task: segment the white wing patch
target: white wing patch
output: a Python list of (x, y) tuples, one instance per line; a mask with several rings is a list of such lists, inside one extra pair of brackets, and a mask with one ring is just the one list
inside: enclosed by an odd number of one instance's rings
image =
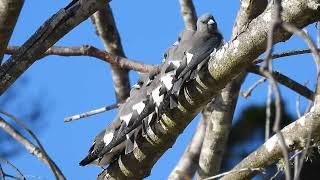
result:
[(127, 126), (128, 125), (130, 120), (132, 116), (132, 113), (130, 113), (126, 115), (120, 117), (121, 120), (126, 122)]
[(159, 96), (160, 91), (159, 91), (161, 87), (162, 86), (158, 86), (155, 90), (153, 90), (151, 94), (152, 94), (152, 97), (157, 106), (159, 106), (162, 101), (163, 101), (163, 97), (165, 97), (163, 95)]
[(171, 89), (173, 85), (172, 81), (173, 79), (174, 71), (170, 71), (172, 72), (168, 72), (168, 73), (161, 77), (161, 81), (165, 86), (167, 90)]
[(145, 107), (145, 105), (143, 101), (141, 102), (140, 102), (132, 106), (133, 111), (134, 110), (137, 110), (138, 114), (142, 114), (141, 113)]
[(187, 64), (189, 64), (192, 59), (193, 56), (194, 55), (188, 52), (186, 53), (187, 59)]
[(177, 68), (180, 66), (181, 62), (180, 60), (171, 60), (170, 63), (171, 63)]
[(109, 133), (105, 134), (103, 140), (105, 144), (108, 144), (112, 141), (113, 137), (113, 132), (107, 132)]

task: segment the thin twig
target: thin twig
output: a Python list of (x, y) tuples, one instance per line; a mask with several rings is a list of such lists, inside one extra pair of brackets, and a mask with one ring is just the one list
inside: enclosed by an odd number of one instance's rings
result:
[(320, 78), (320, 56), (318, 52), (317, 47), (316, 45), (308, 35), (302, 30), (298, 28), (291, 24), (284, 22), (283, 24), (282, 22), (282, 27), (289, 32), (297, 35), (303, 39), (307, 44), (312, 52), (313, 58), (315, 62), (317, 70), (317, 77), (316, 75), (317, 81), (317, 85), (315, 94), (318, 96), (316, 98), (314, 103), (316, 108), (320, 102), (320, 82), (319, 84)]
[(303, 151), (298, 164), (297, 172), (294, 173), (295, 177), (294, 175), (294, 180), (298, 180), (300, 175), (300, 173), (302, 169), (305, 159), (306, 156), (308, 152), (308, 150), (310, 146), (312, 131), (310, 131), (310, 133), (308, 135), (306, 145), (304, 150)]
[(5, 180), (5, 174), (2, 168), (1, 163), (0, 164), (0, 176), (1, 178), (0, 179)]
[(262, 77), (264, 78), (262, 78), (257, 81), (250, 87), (244, 92), (241, 92), (240, 95), (245, 98), (248, 99), (246, 98), (250, 97), (255, 88), (266, 81), (266, 78)]
[(5, 159), (1, 157), (0, 156), (0, 161), (1, 161), (5, 163), (14, 169), (20, 176), (23, 180), (27, 179), (26, 178), (18, 168), (6, 159)]
[(271, 125), (270, 127), (271, 121), (271, 112), (272, 96), (272, 88), (270, 84), (268, 86), (268, 90), (266, 106), (266, 111), (265, 128), (265, 141), (267, 141), (269, 139), (270, 135), (270, 129)]
[[(308, 99), (312, 101), (314, 98), (314, 94), (310, 89), (305, 86), (300, 84), (294, 80), (284, 75), (279, 72), (275, 71), (273, 71), (272, 74), (272, 76), (276, 81), (292, 90)], [(248, 69), (249, 72), (257, 74), (263, 76), (267, 78), (268, 76), (264, 73), (262, 72), (260, 67), (256, 65), (252, 66)]]
[(274, 37), (274, 33), (279, 27), (283, 22), (281, 18), (282, 7), (281, 4), (281, 0), (274, 0), (274, 15), (270, 30), (268, 35), (267, 48), (266, 56), (264, 65), (260, 67), (262, 74), (264, 74), (269, 80), (269, 82), (275, 95), (275, 106), (276, 110), (274, 126), (273, 127), (273, 131), (276, 132), (279, 137), (280, 141), (281, 149), (282, 150), (285, 163), (286, 167), (285, 170), (286, 180), (290, 180), (291, 178), (289, 160), (287, 147), (283, 136), (280, 130), (281, 114), (282, 110), (281, 103), (281, 97), (278, 85), (273, 76), (272, 71), (272, 63), (271, 58), (272, 60), (273, 45)]
[[(300, 49), (302, 50), (298, 50), (288, 51), (276, 54), (272, 54), (271, 57), (273, 59), (277, 59), (279, 58), (291, 56), (298, 55), (306, 54), (311, 53), (311, 50), (309, 49)], [(256, 64), (263, 62), (264, 59), (263, 58), (259, 58), (255, 60), (254, 59), (253, 63)], [(319, 53), (320, 49), (320, 48), (318, 48), (317, 50)]]
[(70, 122), (75, 120), (79, 120), (79, 119), (88, 117), (94, 115), (104, 112), (114, 109), (118, 108), (121, 105), (118, 103), (114, 104), (113, 104), (109, 106), (107, 106), (97, 109), (83, 113), (79, 114), (64, 118), (64, 122)]
[(45, 150), (40, 141), (30, 128), (29, 128), (20, 120), (11, 114), (7, 112), (0, 110), (0, 113), (5, 115), (6, 116), (10, 118), (18, 124), (29, 133), (31, 137), (35, 140), (39, 148), (42, 155), (42, 157), (44, 160), (44, 161), (48, 163), (49, 167), (52, 171), (57, 179), (65, 179), (65, 178), (62, 172), (57, 166), (51, 159)]
[(261, 168), (242, 168), (244, 169), (234, 170), (230, 171), (219, 174), (208, 178), (202, 179), (205, 180), (210, 180), (220, 178), (229, 174), (238, 173), (248, 171), (256, 171), (263, 172), (263, 169)]

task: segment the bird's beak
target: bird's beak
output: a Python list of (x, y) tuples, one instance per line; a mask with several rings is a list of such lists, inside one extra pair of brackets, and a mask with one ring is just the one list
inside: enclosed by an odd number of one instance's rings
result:
[(216, 24), (215, 23), (215, 21), (211, 19), (210, 19), (207, 24), (210, 25)]
[(134, 84), (132, 87), (132, 88), (139, 89), (141, 87), (137, 84)]

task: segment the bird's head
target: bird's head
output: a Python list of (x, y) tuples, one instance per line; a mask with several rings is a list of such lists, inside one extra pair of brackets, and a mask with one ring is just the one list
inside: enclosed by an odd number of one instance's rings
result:
[(217, 24), (214, 18), (211, 14), (207, 13), (198, 18), (197, 25), (197, 31), (203, 32), (207, 32), (211, 34), (216, 33), (218, 33), (218, 29)]

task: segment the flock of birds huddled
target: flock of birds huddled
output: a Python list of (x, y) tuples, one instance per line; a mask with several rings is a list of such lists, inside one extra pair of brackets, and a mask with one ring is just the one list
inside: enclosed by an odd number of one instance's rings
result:
[(177, 42), (172, 45), (164, 54), (164, 61), (159, 72), (153, 72), (142, 74), (137, 82), (132, 88), (130, 92), (130, 96), (119, 108), (119, 110), (113, 122), (104, 130), (97, 135), (87, 155), (79, 164), (82, 166), (89, 164), (96, 164), (103, 167), (114, 161), (123, 153), (127, 154), (133, 151), (136, 145), (134, 142), (136, 136), (140, 131), (143, 137), (147, 134), (147, 130), (154, 122), (158, 121), (166, 110), (177, 107), (179, 99), (179, 93), (182, 88), (184, 83), (194, 79), (197, 72), (209, 59), (211, 54), (215, 52), (221, 45), (223, 41), (223, 37), (218, 30), (217, 25), (212, 15), (206, 14), (198, 18), (196, 30), (185, 30), (181, 32)]

